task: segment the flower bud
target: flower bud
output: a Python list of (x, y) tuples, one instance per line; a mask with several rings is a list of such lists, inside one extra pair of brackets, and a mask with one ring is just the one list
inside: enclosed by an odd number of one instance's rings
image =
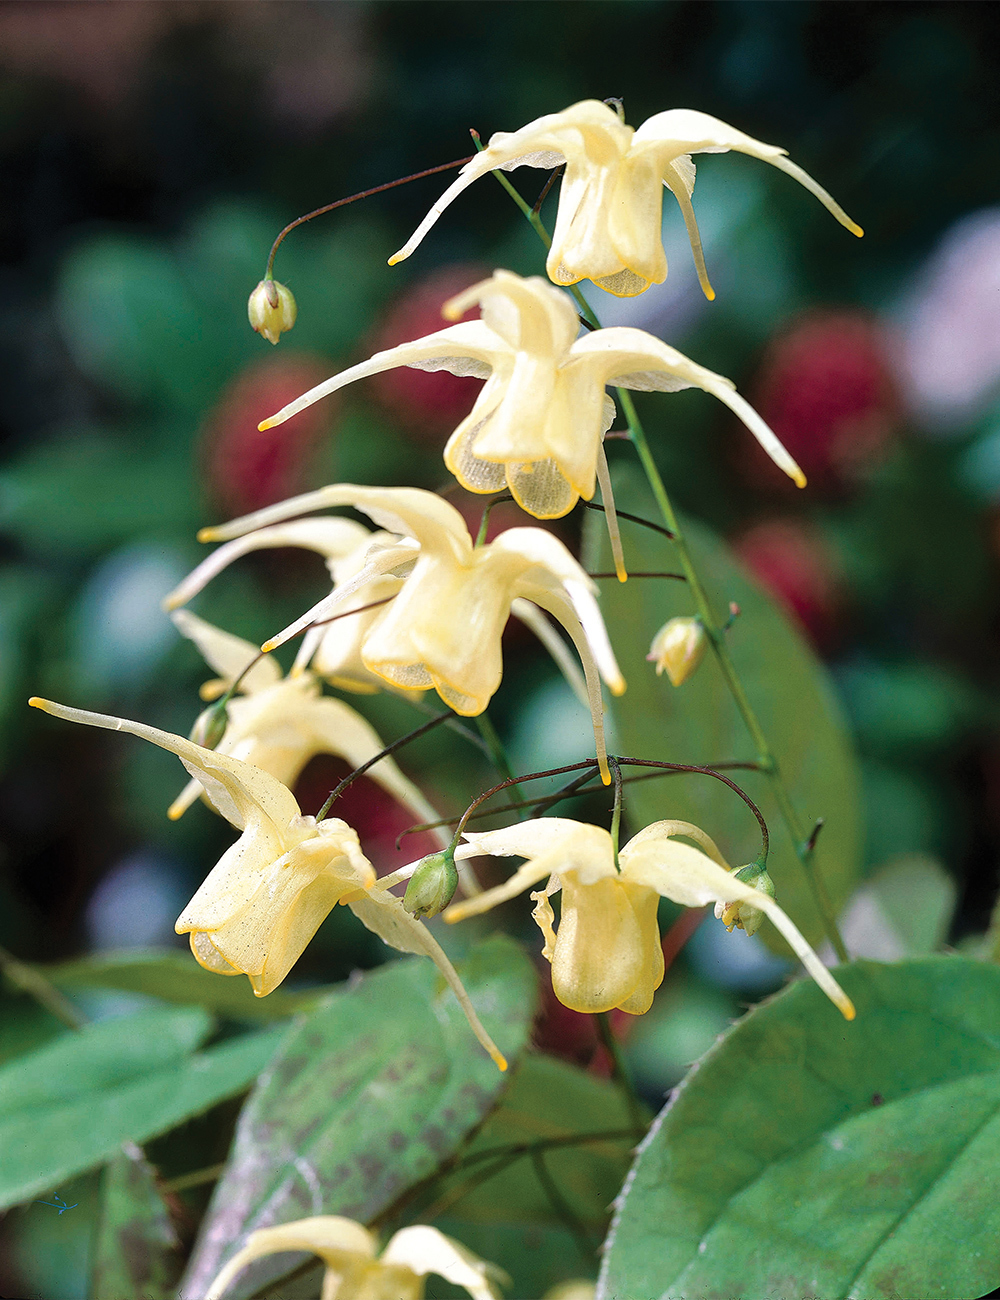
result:
[(707, 637), (702, 622), (696, 617), (676, 617), (669, 620), (657, 633), (653, 639), (647, 661), (655, 663), (657, 676), (665, 669), (673, 686), (678, 687), (696, 670), (704, 655), (707, 644)]
[(221, 700), (204, 709), (196, 720), (189, 735), (191, 741), (208, 749), (214, 750), (222, 740), (229, 723), (228, 709), (225, 700)]
[(280, 335), (294, 326), (297, 313), (295, 298), (287, 287), (272, 279), (265, 279), (260, 282), (250, 296), (248, 303), (248, 318), (253, 329), (274, 344), (278, 343)]
[(458, 877), (453, 854), (449, 849), (429, 855), (422, 859), (410, 879), (403, 900), (403, 907), (414, 916), (432, 917), (440, 912), (450, 903), (458, 884)]
[[(749, 935), (753, 935), (764, 919), (764, 912), (747, 901), (740, 901), (731, 903), (717, 902), (715, 906), (715, 917), (721, 919), (730, 932), (735, 928), (741, 928)], [(755, 862), (732, 871), (733, 876), (771, 898), (775, 897), (775, 886), (766, 869)]]

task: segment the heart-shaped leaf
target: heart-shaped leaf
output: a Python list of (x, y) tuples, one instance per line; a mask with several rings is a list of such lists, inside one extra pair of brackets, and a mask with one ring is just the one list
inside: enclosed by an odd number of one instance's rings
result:
[(823, 1300), (898, 1300), (899, 1296), (967, 1300), (988, 1293), (1000, 1280), (1000, 969), (961, 958), (939, 957), (884, 965), (864, 961), (838, 969), (838, 977), (857, 1005), (857, 1020), (846, 1024), (812, 982), (797, 983), (743, 1019), (693, 1069), (651, 1131), (628, 1178), (610, 1239), (598, 1297), (669, 1296), (675, 1300), (808, 1296)]

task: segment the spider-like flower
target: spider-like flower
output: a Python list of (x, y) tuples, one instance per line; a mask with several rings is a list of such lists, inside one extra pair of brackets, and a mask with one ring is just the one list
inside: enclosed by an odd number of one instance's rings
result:
[(455, 969), (428, 930), (404, 909), (401, 900), (387, 891), (394, 878), (379, 880), (360, 847), (356, 832), (341, 819), (304, 816), (290, 790), (272, 775), (255, 766), (142, 723), (81, 710), (34, 697), (28, 703), (60, 719), (133, 734), (175, 754), (203, 789), (211, 806), (241, 832), (240, 838), (225, 852), (182, 913), (176, 924), (177, 933), (189, 933), (193, 955), (204, 968), (223, 975), (247, 974), (256, 996), (265, 996), (282, 982), (330, 911), (339, 903), (346, 904), (365, 926), (396, 950), (430, 956), (455, 994), (475, 1034), (501, 1070), (506, 1068), (505, 1060), (479, 1020)]
[(475, 375), (487, 379), (470, 413), (454, 431), (445, 448), (445, 463), (463, 486), (476, 493), (491, 493), (508, 487), (520, 506), (538, 519), (566, 515), (579, 498), (591, 499), (599, 477), (606, 504), (612, 504), (602, 438), (614, 419), (615, 406), (604, 390), (607, 384), (643, 391), (673, 391), (696, 386), (718, 398), (743, 421), (777, 465), (801, 487), (806, 477), (765, 422), (737, 392), (731, 381), (701, 366), (645, 331), (629, 327), (599, 329), (578, 339), (579, 319), (569, 298), (539, 277), (524, 278), (500, 269), (491, 278), (473, 286), (444, 305), (444, 316), (457, 320), (474, 302), (481, 305), (481, 320), (465, 321), (376, 355), (318, 385), (262, 423), (261, 428), (272, 428), (334, 391), (358, 379), (401, 365)]
[(449, 204), (478, 178), (497, 168), (507, 171), (523, 166), (550, 169), (565, 165), (555, 227), (545, 269), (553, 283), (567, 286), (588, 278), (610, 293), (624, 297), (634, 296), (667, 277), (667, 264), (661, 237), (663, 187), (673, 192), (682, 211), (703, 291), (714, 298), (705, 267), (701, 241), (691, 201), (695, 180), (694, 153), (743, 152), (771, 164), (790, 175), (817, 197), (839, 222), (858, 237), (863, 233), (826, 191), (786, 156), (786, 150), (756, 140), (704, 112), (678, 109), (657, 113), (637, 129), (627, 126), (614, 109), (598, 101), (586, 99), (559, 113), (542, 116), (515, 132), (496, 132), (484, 149), (471, 160), (428, 213), (406, 245), (389, 259), (391, 266), (410, 256)]
[[(485, 855), (522, 857), (528, 859), (506, 883), (448, 908), (443, 915), (451, 923), (482, 912), (549, 878), (544, 890), (531, 894), (536, 903), (533, 916), (545, 939), (543, 954), (552, 964), (553, 989), (558, 999), (573, 1010), (590, 1013), (618, 1008), (636, 1015), (648, 1010), (665, 971), (657, 923), (657, 906), (660, 896), (691, 908), (713, 903), (749, 903), (772, 921), (817, 983), (848, 1020), (854, 1017), (854, 1006), (784, 911), (769, 895), (735, 878), (714, 842), (699, 828), (683, 821), (661, 821), (644, 828), (619, 851), (617, 865), (611, 835), (602, 828), (562, 818), (536, 818), (498, 831), (465, 834), (466, 844), (457, 849), (456, 860)], [(550, 896), (562, 889), (561, 918), (556, 931)], [(693, 840), (698, 847), (678, 841), (677, 835)]]
[(435, 689), (447, 705), (463, 716), (476, 716), (486, 708), (502, 677), (501, 635), (516, 598), (528, 602), (552, 615), (570, 635), (583, 664), (601, 768), (606, 783), (610, 781), (605, 755), (599, 674), (617, 695), (625, 689), (596, 601), (594, 583), (557, 537), (539, 528), (510, 528), (487, 545), (475, 546), (460, 512), (435, 494), (418, 489), (332, 485), (265, 509), (225, 525), (202, 530), (201, 540), (225, 540), (309, 510), (350, 505), (370, 516), (377, 524), (404, 537), (398, 546), (377, 551), (351, 583), (334, 591), (262, 647), (268, 652), (315, 623), (337, 613), (358, 587), (410, 563), (398, 594), (374, 618), (360, 648), (364, 667), (393, 685), (409, 689)]
[[(345, 702), (321, 694), (319, 684), (311, 673), (303, 671), (283, 679), (279, 665), (269, 656), (261, 656), (256, 646), (215, 627), (184, 609), (171, 615), (180, 632), (195, 643), (211, 667), (222, 675), (202, 688), (203, 696), (228, 690), (237, 679), (242, 695), (234, 695), (227, 704), (228, 726), (214, 750), (263, 769), (291, 790), (310, 758), (323, 752), (345, 759), (353, 770), (370, 760), (385, 747), (371, 725)], [(368, 775), (421, 822), (438, 821), (439, 815), (389, 756), (370, 767)], [(192, 780), (167, 811), (172, 820), (180, 817), (203, 791), (200, 781)], [(435, 833), (444, 848), (451, 836), (441, 828)]]
[(501, 1300), (493, 1278), (506, 1279), (503, 1272), (431, 1226), (415, 1225), (397, 1231), (379, 1254), (375, 1236), (356, 1221), (338, 1216), (318, 1216), (251, 1232), (244, 1247), (225, 1265), (208, 1290), (204, 1300), (221, 1300), (234, 1278), (252, 1261), (277, 1252), (311, 1251), (326, 1264), (320, 1300), (423, 1300), (428, 1273), (434, 1273), (462, 1288), (475, 1300)]

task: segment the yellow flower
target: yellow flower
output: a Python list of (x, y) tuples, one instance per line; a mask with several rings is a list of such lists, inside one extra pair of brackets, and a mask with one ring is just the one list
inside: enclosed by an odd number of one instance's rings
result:
[(201, 747), (186, 739), (137, 722), (80, 710), (35, 697), (28, 703), (62, 719), (135, 735), (175, 754), (202, 788), (211, 806), (242, 832), (240, 838), (225, 852), (176, 922), (177, 933), (189, 933), (193, 955), (205, 969), (224, 975), (247, 974), (256, 995), (265, 996), (282, 982), (329, 912), (338, 903), (346, 904), (365, 926), (396, 950), (430, 956), (452, 989), (479, 1041), (502, 1070), (507, 1064), (479, 1020), (453, 966), (427, 929), (403, 908), (402, 901), (388, 892), (393, 876), (379, 881), (360, 848), (356, 832), (340, 819), (304, 816), (290, 790), (272, 775), (251, 764)]
[(358, 379), (401, 365), (473, 375), (487, 380), (471, 412), (452, 433), (445, 450), (446, 465), (464, 487), (473, 492), (492, 493), (507, 487), (521, 507), (537, 518), (559, 518), (573, 508), (579, 498), (591, 499), (600, 476), (603, 495), (610, 497), (610, 482), (604, 462), (603, 437), (615, 417), (615, 406), (604, 390), (608, 384), (641, 391), (675, 391), (696, 386), (718, 398), (743, 421), (777, 465), (801, 487), (806, 477), (765, 422), (737, 392), (731, 381), (701, 366), (647, 332), (627, 326), (599, 329), (578, 339), (579, 319), (569, 298), (539, 277), (523, 278), (501, 269), (444, 305), (444, 316), (457, 320), (474, 302), (481, 304), (482, 319), (462, 322), (380, 353), (313, 388), (261, 424), (261, 429), (274, 427), (334, 391)]
[(320, 1300), (423, 1300), (427, 1274), (434, 1273), (462, 1288), (475, 1300), (500, 1300), (493, 1277), (506, 1279), (502, 1272), (435, 1228), (417, 1224), (394, 1233), (379, 1255), (375, 1236), (356, 1221), (337, 1216), (319, 1216), (251, 1232), (245, 1245), (220, 1272), (206, 1294), (205, 1300), (221, 1300), (230, 1284), (248, 1263), (270, 1254), (295, 1251), (309, 1251), (320, 1257), (326, 1266)]
[[(625, 689), (596, 601), (594, 584), (563, 544), (549, 532), (535, 528), (510, 528), (488, 545), (475, 547), (461, 514), (436, 494), (417, 489), (333, 485), (273, 506), (223, 526), (201, 530), (201, 540), (226, 540), (302, 512), (330, 506), (355, 506), (383, 527), (413, 540), (378, 552), (353, 582), (363, 584), (414, 554), (413, 541), (420, 547), (395, 599), (377, 614), (360, 648), (364, 666), (393, 685), (408, 689), (435, 689), (447, 705), (466, 717), (483, 712), (502, 677), (501, 635), (515, 599), (549, 612), (569, 634), (582, 661), (593, 719), (597, 752), (607, 782), (599, 673), (617, 695)], [(353, 591), (351, 585), (333, 592), (263, 646), (270, 651), (314, 623), (338, 612)]]
[(389, 259), (391, 265), (408, 258), (450, 203), (478, 178), (497, 168), (508, 171), (523, 165), (551, 169), (565, 164), (556, 222), (545, 268), (552, 282), (566, 286), (588, 278), (610, 293), (628, 298), (667, 278), (667, 264), (661, 237), (663, 187), (670, 189), (681, 207), (702, 286), (709, 299), (714, 297), (705, 269), (701, 243), (691, 201), (695, 180), (693, 153), (739, 151), (766, 161), (793, 177), (814, 194), (841, 224), (858, 236), (863, 233), (823, 188), (785, 156), (786, 150), (760, 142), (704, 113), (680, 109), (657, 113), (636, 130), (626, 125), (611, 106), (589, 99), (556, 114), (545, 115), (513, 133), (496, 132), (486, 148), (472, 159), (429, 212), (406, 245)]
[[(309, 760), (320, 752), (344, 758), (352, 769), (361, 766), (385, 748), (372, 726), (346, 703), (321, 694), (319, 684), (310, 672), (302, 672), (283, 679), (277, 662), (265, 655), (241, 680), (240, 691), (228, 704), (229, 725), (214, 751), (260, 767), (291, 789)], [(185, 610), (177, 610), (172, 617), (179, 630), (196, 644), (212, 668), (222, 674), (221, 681), (208, 684), (212, 690), (221, 685), (225, 690), (258, 655), (257, 647), (217, 628)], [(370, 768), (367, 775), (423, 823), (439, 820), (439, 815), (389, 756)], [(170, 819), (178, 819), (202, 792), (200, 781), (192, 780), (167, 811)], [(450, 841), (450, 835), (442, 828), (435, 833), (444, 848)]]
[(707, 646), (707, 638), (701, 619), (689, 617), (676, 617), (669, 620), (657, 633), (652, 641), (647, 660), (656, 664), (657, 677), (665, 670), (673, 686), (678, 687), (694, 673), (702, 660)]
[(248, 318), (253, 329), (274, 345), (278, 343), (281, 334), (294, 326), (297, 314), (297, 306), (294, 296), (288, 288), (279, 282), (267, 279), (260, 282), (250, 296), (248, 302)]
[[(546, 940), (543, 953), (552, 963), (553, 990), (562, 1003), (580, 1012), (601, 1012), (617, 1007), (636, 1015), (647, 1011), (665, 972), (656, 915), (659, 896), (688, 907), (744, 901), (766, 914), (825, 993), (849, 1020), (854, 1018), (853, 1005), (787, 915), (772, 898), (735, 878), (713, 841), (700, 828), (682, 821), (661, 821), (644, 828), (620, 850), (617, 870), (611, 834), (601, 828), (561, 818), (538, 818), (496, 831), (464, 834), (468, 843), (457, 850), (456, 860), (485, 855), (523, 857), (527, 860), (506, 883), (447, 909), (443, 917), (451, 923), (482, 912), (548, 878), (546, 889), (531, 895), (537, 904), (533, 915)], [(556, 931), (550, 896), (562, 889), (561, 917)], [(685, 836), (701, 847), (679, 842), (676, 836)]]
[[(244, 535), (220, 547), (195, 568), (164, 601), (165, 609), (172, 610), (187, 603), (214, 577), (236, 559), (255, 550), (277, 547), (301, 547), (321, 554), (336, 588), (344, 598), (344, 610), (361, 609), (397, 594), (403, 581), (392, 572), (381, 572), (360, 584), (354, 581), (377, 551), (399, 546), (398, 538), (384, 532), (373, 532), (357, 522), (340, 518), (316, 518), (291, 521)], [(337, 688), (366, 695), (385, 688), (386, 682), (369, 671), (361, 661), (360, 646), (372, 624), (383, 611), (380, 606), (308, 631), (295, 662), (296, 670), (309, 666)], [(413, 562), (415, 551), (402, 557), (402, 567)], [(226, 688), (220, 684), (217, 695)]]

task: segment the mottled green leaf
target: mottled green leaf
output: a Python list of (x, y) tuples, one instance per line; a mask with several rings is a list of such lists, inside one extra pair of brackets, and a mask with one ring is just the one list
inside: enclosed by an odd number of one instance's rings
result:
[(809, 1296), (822, 1300), (898, 1300), (903, 1297), (973, 1300), (1000, 1282), (1000, 969), (956, 957), (938, 957), (886, 965), (862, 961), (837, 972), (857, 1007), (857, 1020), (846, 1024), (811, 981), (797, 983), (743, 1019), (697, 1065), (659, 1118), (630, 1175), (612, 1233), (601, 1297), (668, 1296), (675, 1300)]
[[(414, 1184), (431, 1173), (453, 1152), (494, 1103), (506, 1081), (472, 1035), (460, 1007), (427, 959), (409, 959), (393, 962), (332, 995), (301, 1022), (254, 1091), (242, 1113), (228, 1169), (216, 1189), (183, 1285), (188, 1300), (203, 1296), (212, 1278), (253, 1229), (317, 1214), (342, 1214), (366, 1223)], [(512, 940), (497, 935), (471, 952), (459, 971), (479, 1014), (505, 1053), (514, 1059), (525, 1043), (535, 1004), (535, 974), (528, 959)], [(287, 1271), (289, 1256), (252, 1265), (233, 1287), (232, 1300), (248, 1295)]]
[(182, 1265), (180, 1244), (167, 1207), (157, 1189), (153, 1170), (137, 1146), (128, 1142), (119, 1154), (107, 1164), (102, 1176), (100, 1222), (94, 1246), (91, 1300), (173, 1300)]
[[(860, 844), (858, 785), (854, 756), (825, 671), (801, 635), (741, 567), (724, 543), (703, 526), (687, 520), (683, 526), (691, 553), (720, 623), (733, 600), (742, 611), (727, 636), (732, 659), (778, 761), (791, 799), (806, 834), (820, 816), (826, 821), (815, 856), (836, 909), (847, 899), (857, 875)], [(699, 765), (756, 758), (751, 739), (711, 652), (689, 680), (676, 690), (644, 660), (655, 632), (671, 617), (696, 613), (685, 582), (635, 578), (625, 584), (601, 581), (602, 608), (629, 689), (611, 707), (620, 754)], [(706, 829), (734, 865), (754, 860), (760, 849), (759, 831), (750, 812), (734, 793), (712, 778), (691, 775), (641, 783), (626, 792), (626, 812), (633, 830), (665, 817), (691, 821)], [(771, 831), (770, 871), (776, 883), (780, 902), (813, 944), (822, 938), (821, 921), (766, 776), (756, 772), (729, 773), (759, 805)], [(678, 571), (679, 564), (673, 543), (650, 531), (623, 521), (626, 561), (636, 571)], [(660, 518), (645, 486), (632, 473), (616, 475), (616, 496), (622, 507), (654, 521)], [(599, 572), (611, 567), (604, 520), (588, 521), (590, 551)], [(765, 924), (759, 934), (775, 951), (788, 951), (775, 931)]]
[(77, 1033), (71, 1032), (0, 1069), (0, 1208), (15, 1204), (114, 1156), (124, 1141), (143, 1142), (246, 1087), (267, 1062), (282, 1039), (282, 1029), (247, 1035), (201, 1052), (194, 1051), (212, 1027), (210, 1019), (201, 1008), (162, 1008), (100, 1022)]
[(151, 995), (166, 1001), (186, 1005), (201, 1005), (220, 1015), (233, 1020), (266, 1021), (286, 1018), (309, 1006), (330, 990), (314, 989), (298, 994), (278, 990), (264, 998), (257, 998), (246, 979), (222, 978), (198, 965), (189, 954), (167, 950), (127, 950), (102, 954), (44, 968), (45, 975), (61, 989), (104, 988)]

